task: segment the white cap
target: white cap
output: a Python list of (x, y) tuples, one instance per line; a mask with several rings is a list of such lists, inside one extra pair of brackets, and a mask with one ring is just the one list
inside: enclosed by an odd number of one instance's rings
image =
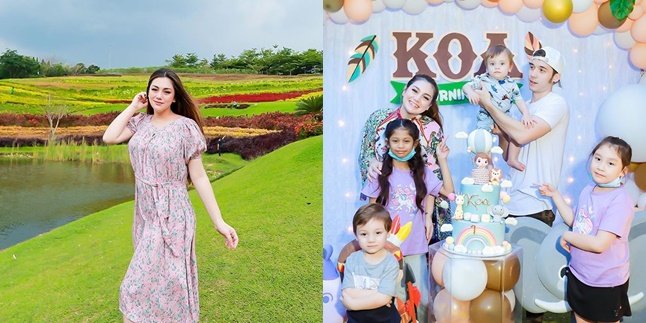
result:
[(544, 62), (554, 69), (558, 73), (562, 75), (565, 65), (564, 59), (558, 50), (551, 47), (543, 47), (533, 52), (532, 59), (540, 60)]

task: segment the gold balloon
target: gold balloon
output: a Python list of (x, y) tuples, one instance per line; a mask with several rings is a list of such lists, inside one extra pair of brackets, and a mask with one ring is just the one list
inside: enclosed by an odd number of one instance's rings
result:
[(511, 305), (504, 294), (502, 292), (485, 289), (481, 295), (471, 301), (469, 313), (470, 311), (470, 322), (475, 323), (506, 322), (513, 322), (512, 317)]
[(598, 13), (598, 19), (600, 24), (605, 27), (609, 29), (615, 29), (621, 26), (625, 22), (626, 18), (619, 20), (613, 16), (610, 6), (610, 2), (604, 2), (599, 6)]
[(332, 12), (336, 12), (342, 8), (344, 3), (344, 0), (323, 0), (323, 9), (331, 13)]
[(484, 261), (487, 272), (487, 283), (486, 288), (492, 290), (499, 291), (506, 291), (512, 289), (518, 281), (520, 276), (520, 270), (521, 266), (520, 261), (517, 256), (512, 255), (502, 260), (490, 260)]
[(461, 301), (456, 299), (451, 296), (447, 289), (442, 289), (436, 296), (433, 302), (433, 314), (437, 323), (469, 323), (469, 311), (470, 301)]
[(635, 169), (634, 174), (634, 179), (637, 186), (642, 190), (646, 190), (646, 163), (642, 163)]
[(632, 162), (628, 165), (629, 171), (634, 172), (640, 165), (640, 163)]
[(543, 15), (550, 21), (554, 23), (560, 23), (566, 21), (572, 13), (573, 9), (573, 4), (572, 0), (544, 0), (542, 7)]

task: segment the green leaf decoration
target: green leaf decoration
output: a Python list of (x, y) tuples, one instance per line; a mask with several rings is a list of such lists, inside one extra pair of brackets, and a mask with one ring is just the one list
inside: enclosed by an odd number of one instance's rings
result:
[(374, 59), (379, 47), (378, 44), (376, 35), (370, 35), (361, 39), (361, 43), (355, 48), (355, 53), (350, 58), (348, 62), (348, 67), (346, 75), (349, 84), (363, 74), (365, 70)]
[(620, 21), (626, 18), (632, 11), (634, 7), (635, 0), (610, 0), (610, 6), (612, 15), (618, 20)]

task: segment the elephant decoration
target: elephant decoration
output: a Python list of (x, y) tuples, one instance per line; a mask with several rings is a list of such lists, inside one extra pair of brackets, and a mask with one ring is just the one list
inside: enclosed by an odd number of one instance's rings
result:
[[(521, 276), (521, 283), (516, 285), (514, 289), (515, 294), (520, 297), (519, 301), (526, 310), (533, 313), (551, 312), (556, 313), (564, 313), (571, 310), (565, 299), (565, 269), (569, 260), (569, 253), (562, 248), (559, 243), (562, 233), (569, 229), (566, 224), (558, 220), (550, 227), (537, 219), (526, 217), (520, 217), (516, 226), (510, 227), (506, 235), (506, 240), (523, 248)], [(633, 316), (624, 318), (624, 322), (646, 322), (646, 299), (644, 295), (646, 291), (646, 272), (640, 269), (646, 267), (646, 260), (643, 256), (646, 252), (646, 212), (637, 212), (633, 221), (629, 235), (630, 253), (630, 283), (628, 294), (631, 305)]]
[(344, 322), (345, 313), (345, 309), (340, 300), (341, 292), (341, 279), (334, 263), (330, 258), (333, 253), (333, 249), (331, 245), (325, 245), (323, 249), (323, 292), (322, 296), (323, 308), (323, 322), (336, 323), (340, 323)]

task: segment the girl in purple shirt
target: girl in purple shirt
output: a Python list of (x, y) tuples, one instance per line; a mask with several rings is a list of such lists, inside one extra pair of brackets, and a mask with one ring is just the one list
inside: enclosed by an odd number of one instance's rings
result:
[[(443, 183), (438, 178), (425, 164), (420, 151), (420, 133), (418, 127), (409, 119), (396, 119), (386, 126), (385, 135), (388, 151), (384, 158), (381, 173), (376, 180), (368, 180), (362, 191), (363, 194), (370, 198), (370, 202), (375, 202), (386, 206), (392, 218), (399, 216), (402, 227), (412, 221), (412, 227), (410, 233), (400, 246), (404, 258), (405, 272), (410, 274), (414, 277), (405, 277), (405, 281), (414, 281), (414, 285), (421, 291), (421, 301), (417, 309), (417, 316), (420, 322), (427, 322), (427, 315), (429, 303), (430, 283), (427, 256), (429, 242), (433, 234), (433, 228), (432, 215), (435, 198), (440, 193), (446, 196), (451, 195), (443, 187)], [(449, 151), (443, 142), (438, 145), (437, 157), (447, 159)]]
[(629, 248), (628, 237), (634, 214), (634, 204), (621, 181), (626, 174), (632, 155), (631, 147), (622, 139), (615, 137), (606, 137), (592, 150), (589, 170), (594, 183), (584, 188), (579, 197), (576, 211), (571, 210), (557, 190), (549, 184), (542, 184), (539, 189), (542, 194), (552, 198), (566, 224), (572, 227), (572, 231), (565, 231), (561, 238), (561, 246), (571, 254), (567, 284), (567, 300), (575, 315), (577, 322), (601, 321), (606, 322), (617, 322), (624, 316), (631, 316), (631, 311), (627, 295), (629, 280)]

